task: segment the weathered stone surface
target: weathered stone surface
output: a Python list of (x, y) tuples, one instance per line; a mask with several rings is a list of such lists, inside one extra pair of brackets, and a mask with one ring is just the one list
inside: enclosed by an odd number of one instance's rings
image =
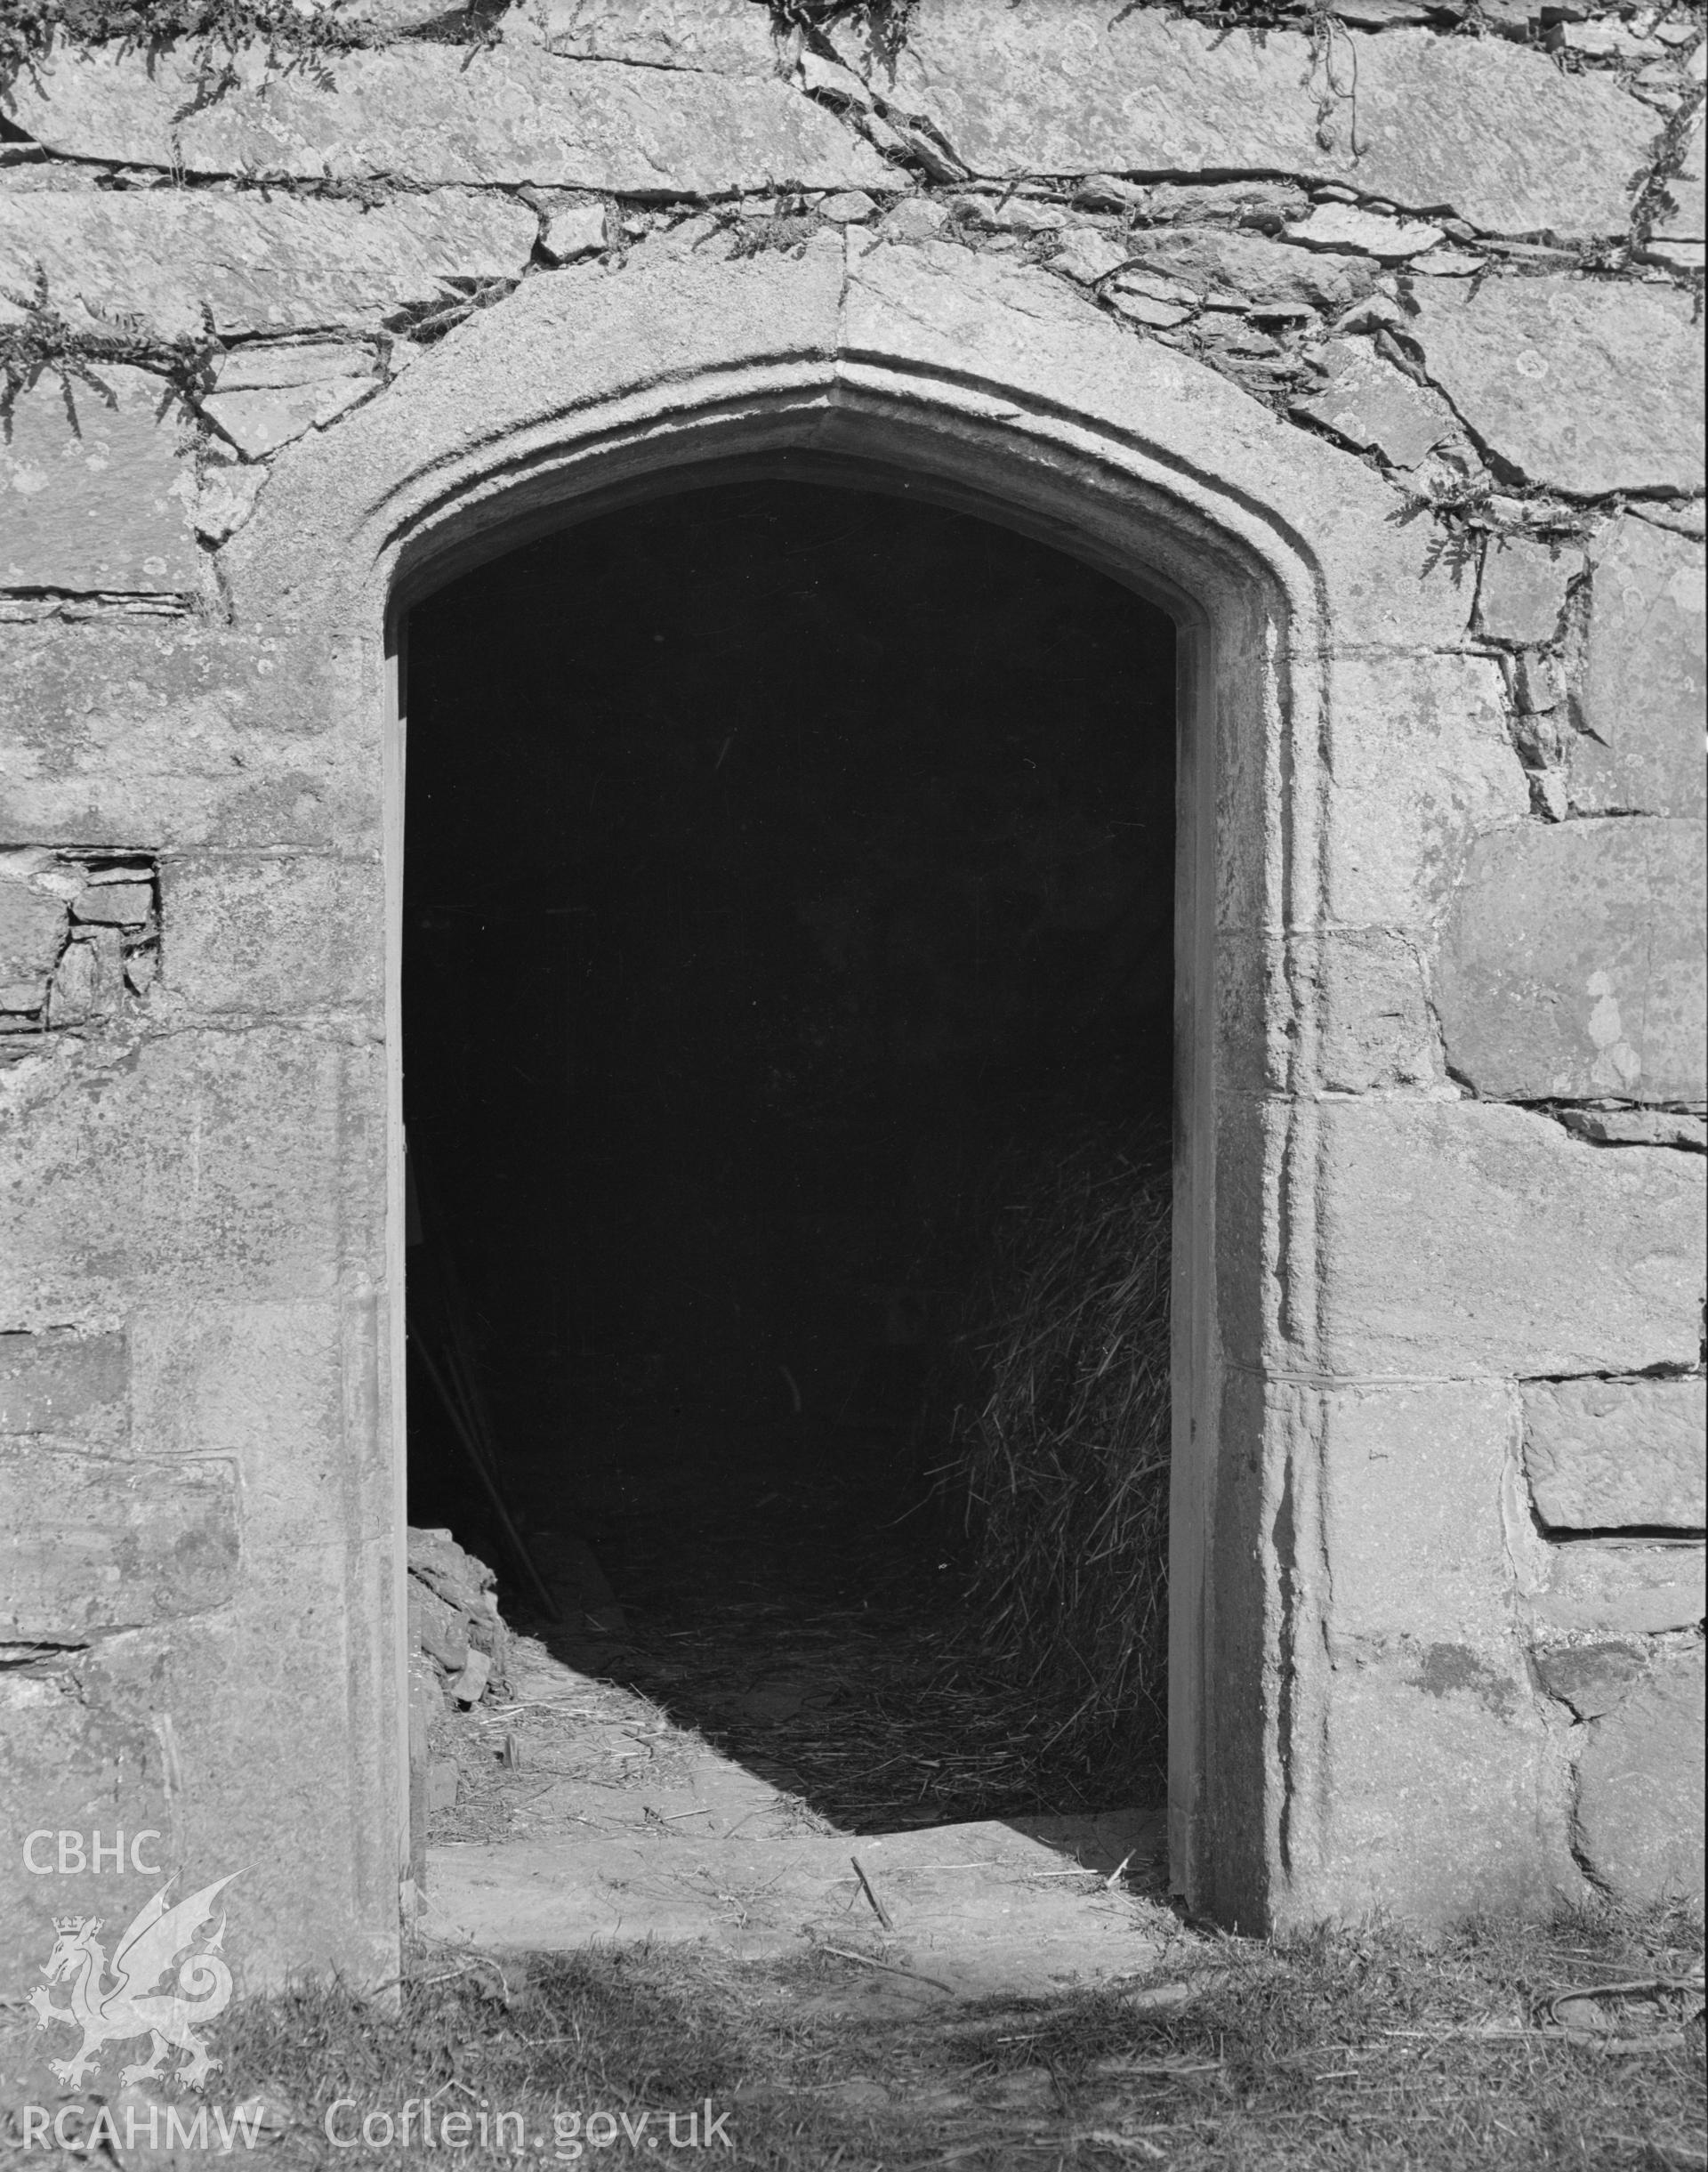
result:
[[(189, 1868), (206, 1862), (205, 1877), (246, 1865), (226, 1950), (253, 1968), (282, 1968), (287, 1955), (372, 1932), (358, 1884), (365, 1857), (357, 1806), (368, 1801), (375, 1850), (389, 1870), (389, 1906), (396, 1920), (396, 1870), (379, 1749), (391, 1720), (391, 1638), (404, 1610), (400, 1588), (384, 1581), (391, 1558), (383, 1460), (372, 1436), (376, 1307), (350, 1275), (340, 1297), (320, 1304), (248, 1304), (163, 1274), (141, 1283), (133, 1322), (134, 1454), (161, 1459), (181, 1455), (241, 1466), (243, 1560), (230, 1602), (189, 1623), (104, 1639), (79, 1667), (86, 1704), (139, 1716), (153, 1767), (169, 1748), (195, 1784), (178, 1792), (178, 1838)], [(149, 1724), (164, 1715), (173, 1723), (164, 1744)], [(331, 1652), (340, 1694), (325, 1694)]]
[(356, 204), (271, 194), (161, 189), (0, 198), (0, 287), (28, 293), (37, 262), (47, 276), (49, 301), (75, 324), (125, 313), (167, 339), (200, 336), (205, 308), (222, 338), (271, 332), (375, 328), (407, 306), (435, 299), (449, 279), (515, 277), (528, 262), (538, 223), (532, 209), (511, 199), (460, 189), (442, 189), (428, 196), (402, 195), (367, 211)]
[(1580, 729), (1567, 740), (1567, 772), (1571, 804), (1580, 810), (1700, 816), (1705, 804), (1703, 748), (1704, 697), (1708, 692), (1708, 609), (1702, 545), (1627, 514), (1615, 521), (1595, 542), (1587, 659), (1575, 719)]
[(1478, 832), (1523, 816), (1528, 810), (1528, 787), (1509, 733), (1498, 666), (1486, 656), (1403, 656), (1343, 658), (1335, 665), (1329, 733), (1328, 890), (1331, 917), (1349, 925), (1416, 926), (1434, 922), (1446, 902), (1462, 854)]
[[(328, 1499), (322, 1473), (347, 1424), (350, 1352), (362, 1347), (360, 1300), (226, 1304), (216, 1298), (184, 1300), (167, 1285), (144, 1291), (130, 1322), (132, 1445), (133, 1453), (159, 1457), (225, 1456), (237, 1457), (243, 1473), (246, 1539), (254, 1562), (320, 1554), (341, 1532), (341, 1518), (353, 1529), (362, 1508)], [(358, 1473), (359, 1491), (375, 1474)]]
[(955, 208), (956, 216), (995, 230), (1027, 235), (1056, 230), (1076, 222), (1076, 213), (1064, 201), (1035, 198), (1003, 190), (970, 190), (955, 198)]
[(1544, 1525), (1558, 1529), (1606, 1530), (1620, 1527), (1667, 1527), (1697, 1530), (1708, 1523), (1708, 1406), (1703, 1380), (1681, 1380), (1531, 1382), (1524, 1387), (1524, 1463), (1538, 1515)]
[[(1559, 1893), (1576, 1888), (1564, 1813), (1551, 1782), (1551, 1753), (1517, 1658), (1504, 1667), (1446, 1638), (1425, 1646), (1410, 1643), (1348, 1659), (1335, 1671), (1323, 1731), (1322, 1764), (1312, 1765), (1323, 1831), (1321, 1864), (1312, 1895), (1316, 1913), (1358, 1917), (1384, 1907), (1414, 1919), (1452, 1922), (1479, 1908), (1532, 1914), (1558, 1905)], [(1311, 1821), (1301, 1813), (1292, 1842), (1295, 1862)]]
[(234, 1466), (216, 1462), (151, 1463), (36, 1447), (0, 1451), (0, 1639), (67, 1643), (101, 1634), (206, 1611), (231, 1596), (239, 1556)]
[(383, 902), (381, 872), (376, 861), (353, 863), (324, 856), (197, 855), (168, 861), (164, 876), (164, 918), (168, 930), (162, 989), (197, 1011), (270, 1015), (326, 1008), (374, 1010), (379, 1004)]
[(1546, 1582), (1524, 1595), (1535, 1619), (1548, 1629), (1604, 1635), (1648, 1635), (1693, 1627), (1702, 1621), (1708, 1595), (1704, 1589), (1704, 1553), (1701, 1544), (1644, 1544), (1639, 1541), (1583, 1539), (1548, 1547)]
[(1557, 637), (1569, 585), (1585, 569), (1583, 551), (1519, 537), (1496, 536), (1486, 545), (1478, 593), (1477, 616), (1479, 630), (1493, 641), (1533, 646), (1551, 642)]
[[(948, 207), (941, 199), (911, 194), (901, 198), (883, 215), (882, 232), (886, 239), (907, 242), (927, 241), (941, 234), (949, 222)], [(1072, 245), (1053, 260), (1055, 269), (1085, 284), (1104, 275), (1122, 260), (1107, 237), (1096, 229), (1084, 229), (1069, 238)], [(1084, 250), (1078, 246), (1083, 237), (1088, 245)]]
[(77, 930), (59, 965), (49, 996), (46, 1018), (49, 1028), (85, 1024), (94, 1019), (110, 1017), (121, 1006), (123, 981), (122, 938), (115, 928), (93, 931)]
[(1578, 1847), (1595, 1877), (1620, 1900), (1635, 1902), (1702, 1894), (1704, 1852), (1703, 1779), (1704, 1747), (1703, 1658), (1700, 1651), (1674, 1660), (1650, 1683), (1637, 1690), (1613, 1713), (1594, 1724), (1579, 1764), (1576, 1818)]
[(1503, 662), (1516, 707), (1526, 718), (1544, 715), (1559, 709), (1566, 700), (1565, 674), (1558, 657), (1532, 650), (1508, 655)]
[[(1472, 1382), (1341, 1389), (1320, 1398), (1324, 1543), (1333, 1578), (1333, 1606), (1325, 1606), (1332, 1658), (1349, 1642), (1389, 1645), (1409, 1638), (1426, 1649), (1446, 1640), (1506, 1683), (1512, 1675), (1511, 1571), (1497, 1506), (1511, 1442), (1513, 1394), (1505, 1382)], [(1407, 1573), (1396, 1577), (1395, 1562), (1403, 1554)]]
[(307, 343), (238, 350), (217, 365), (214, 391), (199, 400), (200, 411), (249, 458), (262, 458), (314, 427), (326, 424), (358, 400), (375, 391), (377, 381), (368, 351), (342, 344)]
[(1678, 1154), (1606, 1154), (1574, 1143), (1547, 1118), (1506, 1106), (1374, 1099), (1324, 1104), (1314, 1244), (1321, 1264), (1313, 1361), (1335, 1373), (1359, 1377), (1573, 1374), (1695, 1364), (1703, 1277), (1704, 1164)]
[[(117, 1710), (110, 1700), (85, 1699), (82, 1676), (88, 1659), (79, 1654), (73, 1667), (51, 1672), (13, 1667), (0, 1668), (0, 1801), (6, 1803), (14, 1839), (6, 1867), (5, 1916), (9, 1943), (37, 1968), (52, 1943), (52, 1918), (72, 1910), (127, 1923), (171, 1864), (165, 1837), (173, 1829), (168, 1776), (147, 1700)], [(98, 1869), (61, 1877), (57, 1869), (57, 1835), (61, 1830), (80, 1834), (99, 1831), (109, 1853)], [(116, 1869), (110, 1852), (118, 1829), (128, 1838), (148, 1834), (135, 1859), (157, 1872), (146, 1885), (129, 1861)], [(52, 1874), (32, 1875), (21, 1861), (23, 1837), (35, 1829), (52, 1832), (56, 1841), (36, 1845), (35, 1857)]]
[(1107, 295), (1122, 315), (1139, 324), (1166, 329), (1184, 322), (1194, 313), (1194, 304), (1188, 301), (1163, 299), (1147, 291), (1148, 284), (1166, 284), (1133, 279), (1114, 281)]
[[(1421, 939), (1383, 928), (1333, 928), (1284, 936), (1253, 932), (1229, 933), (1219, 941), (1217, 1063), (1222, 1089), (1232, 1094), (1339, 1092), (1362, 1094), (1383, 1087), (1442, 1084), (1438, 1034), (1430, 1008)], [(1309, 1058), (1302, 1048), (1294, 1007), (1316, 1021)]]
[(1086, 286), (1105, 278), (1127, 260), (1132, 252), (1124, 242), (1092, 225), (1068, 228), (1060, 237), (1060, 246), (1051, 258), (1051, 268)]
[(1476, 291), (1437, 281), (1415, 292), (1408, 333), (1420, 347), (1429, 374), (1490, 454), (1532, 482), (1584, 497), (1624, 489), (1700, 490), (1704, 478), (1700, 340), (1688, 295), (1671, 287), (1545, 277), (1487, 280)]
[(540, 245), (555, 263), (567, 263), (603, 251), (607, 246), (607, 222), (605, 206), (600, 201), (576, 205), (553, 214), (547, 222)]
[(154, 909), (153, 885), (149, 882), (93, 883), (78, 893), (72, 908), (74, 919), (80, 923), (121, 928), (138, 928), (147, 923)]
[(200, 464), (192, 516), (197, 533), (204, 541), (215, 545), (226, 541), (250, 517), (269, 472), (263, 464), (241, 464), (231, 456), (222, 462), (210, 456)]
[(247, 1034), (182, 1032), (127, 1050), (62, 1046), (15, 1065), (0, 1084), (0, 1193), (11, 1226), (0, 1272), (0, 1309), (25, 1324), (125, 1306), (156, 1277), (169, 1280), (180, 1297), (312, 1297), (333, 1289), (351, 1262), (370, 1262), (380, 1202), (381, 1154), (369, 1126), (376, 1122), (375, 1052), (264, 1028)]
[(1358, 206), (1330, 202), (1315, 206), (1308, 216), (1287, 226), (1287, 238), (1308, 246), (1366, 254), (1384, 262), (1400, 262), (1431, 248), (1444, 238), (1442, 229), (1426, 222), (1398, 219), (1364, 210)]
[(31, 879), (43, 855), (20, 853), (0, 857), (0, 988), (42, 983), (51, 970), (64, 941), (67, 920), (67, 900)]
[(1537, 1674), (1550, 1695), (1569, 1706), (1579, 1720), (1595, 1719), (1614, 1709), (1648, 1671), (1641, 1648), (1620, 1643), (1596, 1643), (1540, 1649), (1532, 1655)]
[(864, 190), (844, 190), (823, 198), (818, 206), (820, 217), (839, 223), (861, 223), (875, 216), (879, 206)]
[(1527, 826), (1481, 838), (1473, 845), (1443, 934), (1437, 991), (1450, 1067), (1484, 1095), (1518, 1100), (1626, 1098), (1634, 1101), (1689, 1101), (1702, 1098), (1704, 1058), (1704, 838), (1702, 824), (1644, 819)]
[(101, 366), (98, 385), (45, 373), (14, 401), (5, 442), (0, 444), (0, 488), (6, 510), (4, 543), (0, 543), (0, 585), (156, 594), (194, 593), (201, 583), (199, 555), (185, 505), (191, 478), (180, 461), (181, 402), (167, 380), (128, 366)]
[(504, 25), (507, 37), (532, 34), (559, 56), (766, 77), (777, 72), (777, 51), (767, 10), (746, 0), (525, 0)]
[(187, 45), (157, 55), (105, 47), (81, 53), (60, 45), (44, 63), (16, 77), (0, 108), (35, 139), (60, 153), (202, 174), (264, 173), (297, 177), (391, 175), (429, 184), (535, 184), (649, 195), (714, 194), (790, 182), (828, 189), (882, 182), (887, 171), (874, 151), (828, 113), (776, 79), (555, 58), (529, 39), (480, 49), (412, 43), (339, 57), (333, 90), (270, 61), (265, 45), (245, 46), (228, 63), (234, 82), (216, 101), (197, 101), (197, 62)]
[(123, 1435), (130, 1369), (125, 1337), (119, 1332), (85, 1333), (62, 1328), (36, 1333), (0, 1333), (0, 1434), (73, 1434), (107, 1441)]
[(1422, 962), (1413, 941), (1387, 929), (1361, 928), (1325, 932), (1319, 938), (1296, 937), (1291, 945), (1296, 983), (1302, 989), (1313, 981), (1318, 990), (1320, 1033), (1317, 1047), (1318, 1079), (1290, 1081), (1293, 1090), (1306, 1090), (1317, 1084), (1333, 1092), (1366, 1093), (1382, 1087), (1436, 1083), (1441, 1075), (1437, 1037), (1429, 1009)]
[(1460, 434), (1456, 418), (1442, 395), (1406, 376), (1376, 351), (1371, 341), (1356, 339), (1331, 343), (1325, 356), (1333, 374), (1324, 390), (1293, 402), (1293, 412), (1318, 421), (1357, 450), (1376, 449), (1389, 464), (1402, 469), (1415, 467), (1436, 446)]
[(874, 106), (874, 95), (868, 85), (850, 69), (809, 46), (801, 52), (797, 64), (798, 78), (803, 89), (815, 96), (826, 99), (839, 109), (871, 114)]
[[(141, 1738), (101, 1800), (90, 1757), (74, 1792), (95, 1797), (82, 1825), (111, 1831), (114, 1799), (126, 1806), (149, 1786), (171, 1796), (167, 1816), (136, 1817), (166, 1835), (156, 1861), (205, 1881), (234, 1870), (224, 1952), (242, 1989), (278, 1983), (291, 1952), (323, 1954), (368, 1984), (383, 1982), (398, 1914), (398, 1862), (390, 1837), (404, 1821), (363, 1754), (397, 1710), (377, 1701), (371, 1640), (352, 1621), (344, 1557), (365, 1542), (330, 1533), (319, 1551), (253, 1561), (248, 1497), (245, 1497), (245, 1564), (231, 1602), (210, 1615), (102, 1639), (77, 1660), (75, 1694), (57, 1696), (76, 1715), (49, 1740), (77, 1765), (80, 1747)], [(94, 1905), (102, 1889), (95, 1879), (28, 1881), (42, 1913)], [(128, 1878), (111, 1913), (125, 1923), (158, 1886), (159, 1879)], [(330, 1649), (337, 1654), (341, 1697), (334, 1702), (319, 1693)], [(56, 1785), (20, 1799), (56, 1806), (65, 1797)]]
[(1409, 271), (1433, 278), (1468, 279), (1483, 269), (1487, 259), (1470, 251), (1444, 246), (1410, 262)]
[(374, 378), (323, 378), (316, 384), (280, 384), (248, 393), (212, 393), (198, 405), (210, 422), (249, 460), (261, 460), (312, 428), (334, 421), (343, 410), (374, 389)]
[(1190, 223), (1205, 220), (1229, 221), (1270, 234), (1279, 233), (1289, 221), (1306, 218), (1312, 204), (1309, 193), (1298, 184), (1270, 180), (1251, 180), (1204, 184), (1161, 183), (1148, 188), (1112, 175), (1096, 175), (1082, 185), (1079, 200), (1102, 202), (1107, 207), (1138, 210), (1152, 222)]
[(1708, 1118), (1685, 1111), (1657, 1109), (1562, 1109), (1555, 1111), (1559, 1121), (1575, 1135), (1599, 1144), (1683, 1147), (1708, 1152)]
[[(1450, 39), (1417, 28), (1337, 41), (1336, 85), (1358, 67), (1357, 148), (1350, 100), (1333, 94), (1318, 47), (1302, 34), (1229, 31), (1171, 18), (1153, 8), (1066, 13), (1050, 0), (925, 0), (913, 14), (893, 77), (875, 53), (864, 59), (875, 84), (907, 111), (929, 117), (967, 165), (980, 174), (1113, 172), (1153, 174), (1261, 171), (1324, 182), (1350, 177), (1359, 190), (1416, 211), (1451, 210), (1487, 231), (1614, 234), (1629, 223), (1631, 182), (1657, 132), (1654, 117), (1604, 76), (1562, 76), (1544, 56), (1492, 41)], [(858, 51), (841, 22), (833, 33), (855, 60)]]
[(228, 846), (326, 845), (355, 851), (377, 845), (377, 815), (366, 751), (328, 733), (324, 691), (304, 699), (304, 672), (325, 659), (312, 655), (281, 675), (271, 638), (196, 621), (21, 625), (0, 628), (0, 686), (10, 729), (0, 779), (0, 836), (141, 839), (165, 849), (212, 841)]
[(1129, 252), (1137, 262), (1196, 293), (1244, 295), (1257, 303), (1296, 303), (1327, 311), (1343, 310), (1373, 290), (1381, 267), (1367, 258), (1322, 251), (1304, 251), (1237, 229), (1188, 226), (1135, 230), (1129, 238)]

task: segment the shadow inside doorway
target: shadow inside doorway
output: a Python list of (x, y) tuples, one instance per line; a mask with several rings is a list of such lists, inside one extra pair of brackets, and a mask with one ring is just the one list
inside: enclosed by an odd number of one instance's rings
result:
[[(466, 575), (411, 613), (405, 966), (406, 1123), (435, 1206), (411, 1289), (451, 1258), (505, 1500), (560, 1619), (548, 1619), (442, 1411), (420, 1335), (410, 1364), (410, 1522), (445, 1527), (501, 1568), (505, 1611), (583, 1675), (633, 1693), (835, 1830), (878, 1835), (978, 1820), (1088, 1816), (1161, 1798), (1163, 1746), (1153, 1704), (1094, 1740), (1060, 1730), (1076, 1687), (993, 1625), (981, 1512), (952, 1470), (978, 1402), (1001, 1241), (1051, 1166), (1099, 1139), (1116, 1160), (1167, 1138), (1172, 1082), (1173, 630), (1162, 612), (1076, 561), (959, 512), (783, 477), (696, 490), (600, 517)], [(441, 1837), (473, 1839), (472, 1797), (439, 1813)], [(1072, 1462), (1032, 1476), (1045, 1494), (1089, 1482)]]

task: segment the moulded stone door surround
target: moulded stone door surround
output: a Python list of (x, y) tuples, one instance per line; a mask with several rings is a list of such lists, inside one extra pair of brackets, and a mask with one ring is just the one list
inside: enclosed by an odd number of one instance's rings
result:
[[(298, 1296), (345, 1322), (332, 1342), (270, 1330), (278, 1492), (313, 1478), (325, 1512), (263, 1521), (238, 1611), (282, 1606), (292, 1559), (311, 1554), (347, 1696), (281, 1669), (254, 1691), (293, 1740), (310, 1716), (326, 1839), (316, 1879), (257, 1859), (250, 1873), (269, 1971), (337, 1960), (369, 1971), (394, 1944), (407, 1838), (403, 1546), (402, 1197), (399, 973), (405, 721), (397, 713), (396, 640), (409, 602), (479, 559), (616, 503), (738, 472), (792, 472), (935, 497), (1057, 544), (1162, 602), (1181, 629), (1175, 1385), (1170, 1750), (1172, 1876), (1195, 1906), (1251, 1929), (1380, 1905), (1426, 1918), (1582, 1888), (1566, 1839), (1566, 1769), (1527, 1679), (1503, 1524), (1519, 1453), (1519, 1377), (1544, 1369), (1546, 1334), (1528, 1293), (1478, 1273), (1483, 1218), (1508, 1215), (1515, 1167), (1538, 1226), (1575, 1150), (1547, 1119), (1468, 1100), (1441, 1068), (1421, 1003), (1450, 872), (1480, 833), (1525, 819), (1519, 760), (1491, 724), (1489, 666), (1470, 642), (1470, 578), (1431, 557), (1427, 522), (1396, 522), (1391, 485), (1172, 348), (1129, 338), (1069, 285), (1024, 262), (850, 232), (730, 262), (682, 250), (529, 279), (418, 356), (380, 399), (286, 448), (219, 562), (257, 734), (291, 750), (293, 789), (246, 836), (279, 855), (317, 824), (384, 868), (385, 910), (363, 901), (341, 930), (341, 972), (386, 990), (367, 1050), (297, 1121), (384, 1215), (337, 1219), (321, 1289), (255, 1289), (256, 1317)], [(1648, 1199), (1633, 1163), (1614, 1220), (1644, 1229), (1645, 1256), (1589, 1259), (1573, 1294), (1574, 1362), (1622, 1336), (1655, 1364), (1686, 1334), (1688, 1189)], [(211, 1740), (197, 1765), (207, 1802), (259, 1833), (275, 1776)], [(280, 902), (246, 923), (258, 971), (285, 970), (294, 940), (289, 859), (267, 861)], [(243, 1334), (236, 1319), (167, 1354), (188, 1410)], [(1413, 1545), (1456, 1564), (1438, 1583), (1406, 1571)], [(1408, 1341), (1393, 1292), (1430, 1316)], [(1472, 1320), (1442, 1293), (1473, 1288)], [(1347, 1069), (1349, 1005), (1362, 1069)]]

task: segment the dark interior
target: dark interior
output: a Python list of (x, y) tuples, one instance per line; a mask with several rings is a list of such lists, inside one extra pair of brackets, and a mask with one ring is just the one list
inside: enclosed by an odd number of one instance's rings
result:
[[(668, 1685), (671, 1704), (718, 1735), (718, 1690), (785, 1646), (869, 1653), (874, 1680), (905, 1643), (923, 1695), (947, 1652), (977, 1653), (954, 1500), (939, 1487), (954, 1343), (1009, 1175), (1035, 1146), (1089, 1123), (1168, 1125), (1171, 1101), (1174, 766), (1173, 626), (1160, 610), (1085, 564), (1002, 527), (897, 492), (792, 477), (777, 473), (657, 497), (533, 542), (438, 590), (408, 617), (405, 1122), (420, 1216), (410, 1254), (410, 1522), (446, 1525), (498, 1569), (506, 1616), (559, 1638), (593, 1665)], [(552, 1629), (423, 1363), (453, 1337), (479, 1390), (513, 1519), (564, 1617)], [(895, 1803), (837, 1801), (834, 1776), (783, 1764), (827, 1813), (906, 1822), (1051, 1804), (1034, 1766)], [(679, 1664), (698, 1635), (717, 1661), (702, 1678)], [(777, 1745), (720, 1734), (759, 1764)]]

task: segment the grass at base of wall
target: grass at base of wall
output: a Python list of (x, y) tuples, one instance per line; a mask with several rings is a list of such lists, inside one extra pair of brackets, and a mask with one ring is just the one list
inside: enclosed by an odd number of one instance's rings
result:
[[(831, 2010), (823, 1994), (860, 1973), (833, 1956), (747, 1966), (695, 1947), (482, 1959), (442, 1948), (414, 1950), (399, 2005), (366, 2001), (334, 1983), (236, 2004), (214, 2031), (225, 2066), (207, 2092), (215, 2114), (249, 2100), (260, 2138), (232, 2154), (276, 2168), (327, 2165), (711, 2164), (819, 2172), (1141, 2166), (1309, 2172), (1329, 2168), (1583, 2167), (1599, 2172), (1701, 2166), (1704, 2150), (1701, 1917), (1686, 1910), (1574, 1912), (1545, 1926), (1483, 1920), (1430, 1947), (1388, 1926), (1318, 1934), (1295, 1943), (1210, 1938), (1159, 1987), (998, 2006), (939, 2005), (856, 2019)], [(1, 2031), (6, 2103), (0, 2160), (19, 2161), (23, 2103), (78, 2106), (65, 2132), (90, 2138), (101, 2095), (44, 2083), (46, 2052), (69, 2048), (68, 2031), (38, 2039), (29, 2013), (12, 2011)], [(114, 2082), (113, 2111), (123, 2166), (206, 2164), (208, 2152), (125, 2147), (125, 2111), (148, 2100)], [(458, 2109), (470, 2116), (466, 2140), (440, 2122)], [(433, 2141), (421, 2135), (421, 2099), (433, 2102)], [(60, 2152), (35, 2147), (20, 2161), (51, 2165)], [(407, 2144), (399, 2137), (408, 2102), (417, 2104)]]

